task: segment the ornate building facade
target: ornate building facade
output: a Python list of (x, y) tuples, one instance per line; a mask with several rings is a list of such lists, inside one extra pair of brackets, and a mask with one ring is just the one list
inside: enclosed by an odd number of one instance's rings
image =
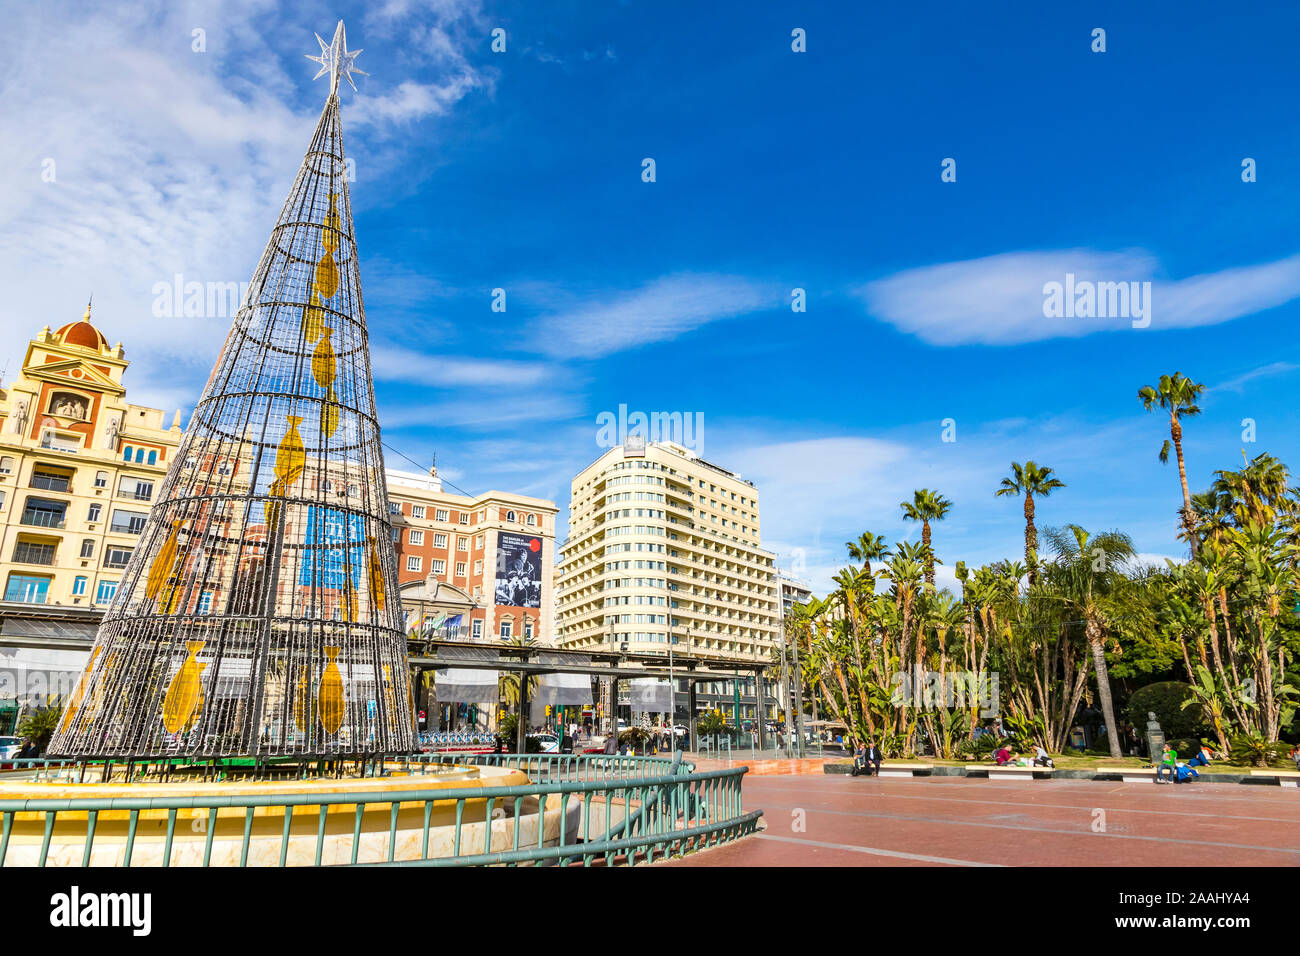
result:
[(11, 383), (0, 383), (0, 579), (5, 603), (101, 608), (111, 600), (134, 548), (153, 499), (182, 435), (179, 409), (168, 419), (162, 410), (128, 404), (123, 380), (128, 364), (122, 344), (112, 345), (90, 321), (89, 306), (83, 319), (50, 331), (47, 326), (29, 343), (19, 376)]

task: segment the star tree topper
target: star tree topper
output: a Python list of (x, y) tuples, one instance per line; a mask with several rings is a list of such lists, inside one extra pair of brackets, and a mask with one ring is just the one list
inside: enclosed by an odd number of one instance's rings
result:
[(337, 25), (332, 41), (328, 44), (316, 33), (316, 37), (321, 49), (321, 56), (305, 55), (308, 59), (321, 64), (321, 69), (312, 79), (316, 79), (328, 73), (331, 79), (331, 95), (337, 93), (340, 75), (346, 78), (355, 91), (356, 87), (351, 75), (355, 73), (365, 76), (370, 74), (355, 67), (355, 60), (362, 50), (347, 51), (344, 23), (341, 19)]

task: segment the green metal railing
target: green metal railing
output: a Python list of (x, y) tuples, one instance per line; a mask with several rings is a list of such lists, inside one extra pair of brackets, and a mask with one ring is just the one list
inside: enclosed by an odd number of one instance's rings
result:
[[(743, 810), (741, 787), (745, 766), (698, 773), (680, 759), (591, 755), (417, 754), (391, 762), (409, 773), (433, 772), (445, 764), (492, 765), (520, 769), (529, 775), (531, 783), (504, 787), (255, 795), (0, 800), (0, 867), (5, 866), (17, 814), (40, 814), (43, 836), (37, 865), (46, 866), (59, 814), (85, 813), (86, 829), (80, 844), (82, 866), (90, 865), (100, 813), (128, 814), (122, 865), (132, 866), (142, 811), (167, 811), (162, 866), (172, 866), (178, 811), (207, 811), (202, 825), (205, 832), (202, 866), (210, 866), (218, 820), (244, 822), (238, 865), (248, 867), (256, 814), (283, 816), (278, 865), (287, 866), (293, 818), (316, 812), (315, 865), (322, 865), (327, 832), (327, 816), (331, 807), (353, 808), (350, 865), (453, 866), (540, 864), (633, 864), (673, 857), (753, 833), (762, 812)], [(387, 859), (361, 862), (362, 822), (367, 813), (388, 809)], [(420, 857), (396, 860), (399, 812), (412, 807), (423, 811)], [(429, 856), (434, 807), (454, 807), (451, 856)], [(510, 850), (493, 850), (493, 820), (514, 817)], [(547, 805), (560, 810), (556, 845), (545, 846)], [(525, 816), (536, 812), (536, 842), (522, 840), (521, 824)], [(570, 813), (575, 801), (582, 807), (581, 832), (570, 832)], [(466, 827), (482, 825), (481, 845), (470, 847)], [(603, 823), (592, 832), (593, 809), (602, 813)]]

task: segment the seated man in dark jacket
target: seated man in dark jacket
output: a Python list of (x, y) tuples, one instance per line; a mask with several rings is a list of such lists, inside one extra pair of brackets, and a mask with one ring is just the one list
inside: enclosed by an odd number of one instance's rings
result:
[(865, 757), (868, 767), (868, 775), (872, 772), (872, 768), (874, 768), (874, 774), (879, 775), (882, 756), (880, 749), (873, 739), (868, 745), (865, 752)]

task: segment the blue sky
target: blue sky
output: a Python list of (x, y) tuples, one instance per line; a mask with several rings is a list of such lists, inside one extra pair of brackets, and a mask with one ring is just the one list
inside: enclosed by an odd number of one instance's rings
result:
[[(843, 559), (843, 542), (867, 527), (892, 539), (915, 534), (896, 507), (915, 487), (936, 487), (956, 504), (934, 539), (947, 568), (1021, 553), (1020, 504), (991, 494), (1013, 459), (1051, 464), (1069, 487), (1039, 506), (1039, 521), (1127, 530), (1144, 554), (1176, 556), (1177, 472), (1155, 459), (1168, 427), (1136, 402), (1136, 388), (1177, 369), (1208, 385), (1204, 416), (1187, 424), (1187, 458), (1194, 490), (1261, 451), (1296, 460), (1297, 301), (1300, 296), (1294, 51), (1300, 8), (1282, 3), (1148, 5), (957, 5), (942, 12), (841, 3), (391, 1), (371, 4), (179, 3), (118, 10), (58, 3), (0, 11), (10, 56), (0, 71), (0, 283), (0, 345), (12, 371), (34, 329), (75, 319), (93, 290), (98, 324), (128, 348), (131, 399), (189, 411), (230, 319), (158, 319), (150, 309), (159, 280), (245, 281), (252, 271), (327, 92), (304, 57), (341, 16), (368, 76), (342, 95), (346, 144), (358, 167), (352, 194), (385, 441), (469, 491), (510, 489), (567, 503), (569, 478), (598, 455), (596, 415), (628, 408), (703, 414), (703, 455), (756, 481), (766, 544), (819, 588)], [(1045, 319), (1040, 288), (1068, 272), (1099, 280), (1153, 282), (1151, 327), (1135, 330), (1127, 319)], [(807, 289), (807, 313), (790, 311), (793, 288)], [(507, 312), (491, 312), (491, 289), (506, 289)], [(957, 182), (940, 182), (940, 162), (956, 159)], [(1243, 158), (1257, 161), (1258, 182), (1241, 182)], [(1255, 419), (1258, 442), (1242, 443), (1242, 418)], [(791, 51), (793, 28), (807, 31), (807, 53)], [(655, 159), (657, 182), (641, 182), (643, 158)], [(956, 420), (957, 442), (940, 441), (944, 418)], [(489, 49), (495, 27), (506, 30), (506, 53)], [(1095, 27), (1106, 29), (1106, 53), (1090, 50)]]

